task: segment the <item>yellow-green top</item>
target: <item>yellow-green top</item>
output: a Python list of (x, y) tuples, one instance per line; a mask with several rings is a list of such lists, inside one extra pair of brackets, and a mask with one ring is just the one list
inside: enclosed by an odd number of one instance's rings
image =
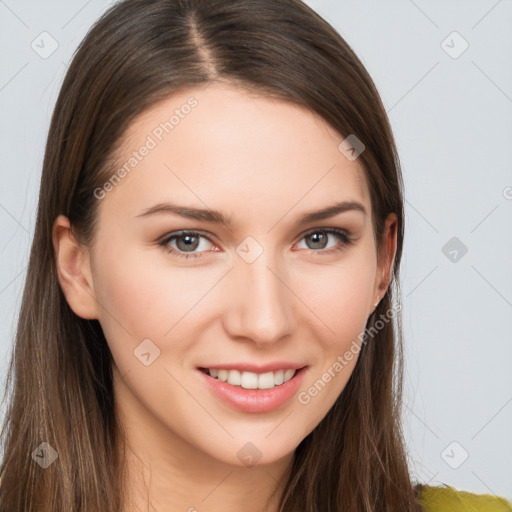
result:
[(420, 492), (420, 498), (424, 512), (512, 512), (512, 504), (504, 498), (488, 494), (476, 494), (464, 491), (459, 491), (450, 486), (430, 486), (424, 485)]

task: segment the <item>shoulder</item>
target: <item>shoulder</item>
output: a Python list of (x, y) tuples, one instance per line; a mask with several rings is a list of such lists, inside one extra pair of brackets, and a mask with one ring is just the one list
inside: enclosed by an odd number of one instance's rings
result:
[(418, 493), (423, 512), (512, 512), (512, 504), (504, 498), (488, 494), (476, 494), (464, 491), (459, 491), (449, 485), (439, 486), (417, 485)]

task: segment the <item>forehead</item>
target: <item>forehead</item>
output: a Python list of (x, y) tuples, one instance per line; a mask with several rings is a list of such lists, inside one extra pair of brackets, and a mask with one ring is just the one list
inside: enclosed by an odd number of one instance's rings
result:
[(145, 111), (132, 122), (124, 136), (116, 156), (116, 169), (125, 168), (125, 176), (109, 195), (131, 205), (131, 211), (149, 206), (148, 201), (157, 202), (172, 199), (211, 206), (235, 216), (268, 208), (276, 215), (296, 204), (299, 210), (332, 203), (341, 199), (360, 201), (370, 210), (369, 198), (363, 166), (360, 159), (350, 160), (338, 149), (343, 137), (320, 117), (304, 107), (243, 90), (233, 85), (222, 83), (213, 83), (205, 87), (191, 88), (171, 95)]

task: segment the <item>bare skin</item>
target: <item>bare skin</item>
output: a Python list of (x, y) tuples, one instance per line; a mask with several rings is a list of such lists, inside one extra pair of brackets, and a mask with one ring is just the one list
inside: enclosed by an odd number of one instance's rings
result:
[[(222, 363), (251, 362), (262, 365), (276, 360), (302, 363), (308, 367), (299, 392), (306, 392), (361, 334), (378, 298), (386, 292), (396, 248), (396, 217), (391, 214), (386, 223), (385, 242), (378, 254), (372, 230), (370, 198), (359, 159), (349, 160), (337, 147), (344, 138), (310, 111), (288, 103), (250, 94), (227, 84), (217, 83), (175, 94), (149, 109), (132, 123), (118, 156), (120, 167), (151, 137), (158, 143), (137, 164), (135, 168), (99, 199), (99, 224), (92, 247), (81, 247), (70, 233), (67, 217), (60, 216), (53, 227), (61, 287), (73, 312), (84, 318), (99, 320), (114, 358), (115, 396), (127, 441), (126, 512), (145, 511), (277, 512), (282, 485), (265, 510), (265, 504), (280, 480), (284, 485), (295, 448), (319, 424), (343, 390), (356, 364), (357, 355), (306, 405), (295, 396), (280, 408), (260, 414), (238, 411), (218, 399), (204, 383), (196, 368)], [(214, 208), (233, 220), (231, 227), (166, 213), (139, 216), (150, 207), (168, 201), (193, 208)], [(341, 201), (361, 202), (367, 214), (351, 209), (329, 218), (298, 225), (298, 220), (304, 213), (321, 209)], [(193, 95), (198, 104), (158, 141), (153, 130)], [(161, 351), (148, 367), (133, 353), (145, 338)], [(262, 455), (255, 465), (249, 466), (236, 454), (250, 441)], [(184, 235), (159, 246), (165, 236), (183, 230), (203, 231), (188, 249)], [(262, 253), (250, 263), (236, 250), (242, 246)], [(330, 228), (345, 231), (353, 242), (349, 245), (326, 231)]]

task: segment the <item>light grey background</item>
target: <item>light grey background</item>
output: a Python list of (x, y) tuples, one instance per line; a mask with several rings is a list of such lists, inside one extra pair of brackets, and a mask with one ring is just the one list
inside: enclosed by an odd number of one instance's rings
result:
[[(446, 483), (462, 490), (512, 497), (512, 143), (512, 2), (508, 0), (452, 1), (402, 0), (382, 1), (312, 0), (307, 2), (339, 31), (365, 64), (381, 94), (395, 134), (403, 168), (406, 203), (406, 234), (402, 272), (403, 313), (406, 356), (404, 427), (415, 478), (430, 484)], [(0, 136), (0, 326), (0, 375), (3, 381), (12, 343), (34, 226), (42, 159), (50, 117), (69, 59), (90, 26), (112, 2), (99, 0), (62, 0), (30, 1), (0, 0)], [(53, 38), (59, 47), (49, 56), (43, 54), (52, 50)]]

